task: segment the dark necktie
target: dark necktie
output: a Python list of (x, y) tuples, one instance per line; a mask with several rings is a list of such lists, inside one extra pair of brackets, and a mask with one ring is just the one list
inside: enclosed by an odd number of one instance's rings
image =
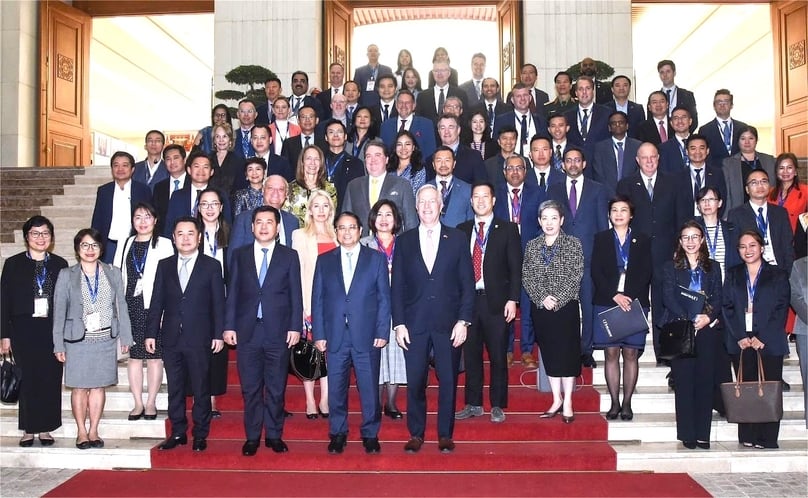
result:
[(308, 147), (310, 144), (310, 135), (309, 137), (308, 135), (304, 137), (305, 141), (305, 145), (303, 146)]
[(573, 218), (576, 216), (577, 206), (577, 188), (576, 190), (577, 179), (573, 179), (571, 182), (571, 186), (569, 196), (569, 206), (571, 214)]
[(588, 133), (588, 109), (583, 109), (583, 116), (581, 119), (580, 128), (580, 133), (583, 140), (586, 140)]
[(477, 224), (479, 225), (477, 236), (472, 255), (475, 279), (475, 282), (479, 281), (482, 277), (482, 246), (485, 241), (484, 233), (485, 234), (484, 228), (485, 222), (481, 221)]
[(617, 177), (618, 181), (622, 179), (623, 173), (624, 153), (623, 142), (617, 142)]
[(757, 221), (757, 225), (761, 236), (764, 240), (764, 245), (768, 243), (766, 235), (768, 222), (763, 215), (763, 207), (759, 207), (758, 210)]
[(728, 120), (723, 121), (724, 126), (723, 133), (723, 139), (725, 147), (728, 153), (732, 152), (731, 151), (732, 145), (732, 134), (730, 126)]
[(194, 206), (192, 210), (192, 215), (195, 217), (198, 211), (199, 200), (201, 195), (202, 190), (200, 189), (196, 189), (196, 195), (195, 197)]
[(651, 178), (648, 178), (646, 187), (649, 197), (650, 200), (653, 201), (654, 193), (654, 189), (653, 185), (652, 180)]
[(353, 106), (349, 106), (347, 109), (347, 121), (351, 122), (354, 110)]
[(698, 193), (702, 186), (702, 182), (701, 175), (702, 170), (701, 168), (693, 170), (695, 171), (695, 176), (693, 196), (694, 200), (698, 197)]
[(554, 156), (554, 158), (555, 166), (557, 170), (561, 170), (563, 165), (563, 158), (562, 156), (561, 145), (556, 144), (556, 150)]
[(438, 99), (438, 108), (437, 113), (438, 115), (442, 115), (445, 102), (445, 98), (444, 91), (441, 87)]
[(674, 105), (672, 101), (671, 102), (672, 96), (672, 91), (673, 90), (670, 89), (666, 90), (666, 91), (668, 99), (669, 109), (668, 108), (668, 113), (669, 117), (671, 115), (674, 108)]
[(527, 114), (523, 114), (521, 120), (521, 127), (520, 154), (524, 156), (524, 148), (528, 141)]
[(406, 130), (405, 126), (406, 122), (406, 119), (401, 119), (401, 124), (399, 129), (399, 133), (400, 133)]
[(536, 109), (536, 102), (534, 97), (535, 91), (535, 89), (531, 89), (530, 92), (530, 102), (529, 107), (531, 114), (535, 113)]
[(448, 191), (447, 182), (446, 180), (442, 180), (440, 181), (441, 187), (441, 193), (442, 199), (445, 206), (446, 199), (448, 195)]
[(387, 120), (389, 117), (389, 104), (385, 104), (384, 106), (384, 110), (383, 121)]
[(495, 115), (494, 114), (494, 109), (493, 104), (488, 103), (488, 109), (489, 127), (491, 131), (493, 131)]
[(541, 188), (546, 191), (546, 181), (545, 177), (546, 173), (545, 172), (541, 172), (539, 173), (540, 177), (539, 184), (540, 188)]

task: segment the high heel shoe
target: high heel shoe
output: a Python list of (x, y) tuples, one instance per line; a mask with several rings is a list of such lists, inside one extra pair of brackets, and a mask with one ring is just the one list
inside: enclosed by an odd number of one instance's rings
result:
[(621, 410), (619, 405), (612, 405), (608, 412), (605, 415), (606, 419), (609, 420), (616, 420), (620, 414)]
[(139, 420), (145, 416), (145, 407), (140, 413), (136, 414), (131, 414), (131, 412), (128, 416), (128, 420), (131, 421), (135, 421)]
[(628, 421), (634, 420), (633, 419), (633, 412), (631, 408), (632, 407), (623, 407), (620, 411), (620, 416), (621, 420)]
[(567, 424), (571, 424), (575, 420), (575, 416), (574, 415), (568, 416), (566, 416), (562, 414), (562, 419), (563, 423)]
[(318, 407), (318, 412), (319, 416), (325, 419), (329, 418), (330, 414), (330, 412), (324, 412), (320, 409)]
[(545, 419), (554, 418), (562, 409), (562, 407), (560, 407), (553, 411), (547, 411), (539, 415), (539, 418)]
[(30, 438), (31, 439), (26, 439), (24, 436), (19, 442), (19, 446), (22, 447), (29, 447), (33, 446), (34, 442), (34, 438), (33, 433)]
[(306, 413), (306, 418), (310, 420), (317, 419), (318, 417), (318, 413)]
[(397, 420), (403, 418), (403, 414), (400, 411), (386, 407), (385, 407), (383, 411), (384, 415), (389, 417), (392, 419)]

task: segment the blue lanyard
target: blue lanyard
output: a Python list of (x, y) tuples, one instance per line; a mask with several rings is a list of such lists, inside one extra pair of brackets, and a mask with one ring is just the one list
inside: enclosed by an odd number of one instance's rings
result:
[(134, 240), (133, 245), (131, 251), (134, 268), (138, 275), (142, 278), (146, 260), (149, 249), (149, 244), (146, 245), (146, 249), (141, 259), (136, 258), (136, 252), (134, 248)]
[(215, 258), (217, 253), (218, 247), (218, 241), (216, 237), (214, 236), (213, 244), (211, 244), (209, 234), (209, 232), (205, 231), (205, 237), (210, 251), (212, 256)]
[(552, 247), (552, 251), (548, 257), (547, 250), (547, 246), (543, 245), (541, 249), (541, 254), (544, 265), (549, 267), (556, 254), (557, 246), (555, 243)]
[(97, 264), (95, 275), (95, 287), (92, 286), (89, 279), (86, 274), (82, 271), (88, 290), (91, 302), (94, 304), (96, 303), (99, 289), (99, 277), (100, 269)]
[(328, 181), (332, 181), (333, 176), (341, 163), (344, 159), (346, 153), (342, 152), (336, 156), (335, 155), (335, 159), (331, 165), (329, 165), (327, 159), (326, 161), (327, 173)]
[(480, 249), (482, 254), (485, 254), (487, 246), (487, 242), (490, 234), (490, 223), (487, 231), (481, 234), (478, 229), (476, 224), (474, 227), (474, 231), (476, 236), (475, 239), (475, 243)]
[[(49, 260), (49, 253), (46, 252), (45, 255), (44, 262), (41, 273), (35, 272), (35, 279), (38, 289), (38, 293), (40, 297), (43, 295), (43, 287), (45, 282), (47, 278), (47, 270), (46, 266)], [(26, 256), (33, 261), (31, 257), (29, 252), (26, 252)]]
[(712, 240), (707, 229), (704, 230), (709, 252), (711, 259), (715, 259), (716, 252), (717, 248), (718, 237), (720, 226), (720, 219), (716, 225), (714, 230), (714, 234)]
[(631, 230), (629, 228), (626, 234), (625, 242), (622, 244), (620, 243), (619, 238), (615, 230), (613, 229), (613, 233), (615, 242), (615, 246), (619, 257), (622, 262), (621, 270), (624, 272), (626, 271), (629, 257), (630, 247)]
[(690, 276), (690, 282), (689, 289), (695, 291), (702, 291), (702, 277), (703, 273), (699, 265), (696, 269), (688, 269)]
[(753, 303), (755, 296), (757, 287), (759, 282), (759, 278), (763, 267), (763, 263), (762, 262), (759, 268), (758, 268), (754, 286), (751, 284), (749, 272), (747, 267), (745, 268), (746, 288), (747, 286), (748, 299), (749, 303)]

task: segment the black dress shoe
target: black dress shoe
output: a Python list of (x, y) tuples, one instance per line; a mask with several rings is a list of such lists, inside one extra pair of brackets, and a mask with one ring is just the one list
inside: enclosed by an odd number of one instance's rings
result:
[(288, 452), (288, 447), (282, 439), (278, 438), (266, 438), (265, 441), (265, 446), (272, 449), (276, 453), (281, 453)]
[(568, 416), (566, 416), (562, 414), (562, 420), (564, 424), (570, 424), (574, 422), (575, 418), (575, 416), (574, 415)]
[(129, 414), (128, 416), (128, 420), (131, 421), (136, 421), (144, 417), (145, 415), (145, 409), (138, 414)]
[(293, 413), (286, 410), (284, 410), (284, 417), (287, 418), (292, 417), (293, 415)]
[(380, 444), (378, 438), (363, 438), (363, 444), (366, 454), (376, 454), (380, 453), (381, 449)]
[(543, 413), (539, 415), (539, 419), (540, 418), (546, 419), (553, 418), (561, 411), (562, 407), (560, 407), (554, 411), (548, 411)]
[(207, 443), (206, 438), (194, 438), (193, 441), (192, 447), (193, 451), (195, 451), (199, 452), (204, 451), (207, 447)]
[(242, 447), (242, 454), (245, 456), (254, 456), (256, 453), (259, 446), (259, 440), (247, 440)]
[(46, 447), (53, 446), (55, 442), (54, 438), (52, 437), (42, 438), (44, 437), (40, 436), (38, 438), (40, 442), (41, 446)]
[(221, 412), (218, 410), (212, 410), (211, 413), (211, 418), (221, 418), (222, 416)]
[(383, 411), (385, 416), (387, 416), (395, 420), (402, 419), (404, 415), (400, 411), (385, 407)]
[(451, 438), (441, 437), (438, 443), (438, 448), (441, 453), (449, 453), (455, 450), (455, 444)]
[(581, 363), (583, 367), (594, 368), (598, 365), (597, 364), (593, 357), (592, 353), (589, 353), (581, 355)]
[(710, 448), (710, 442), (698, 441), (696, 443), (697, 447), (701, 449), (705, 449), (709, 450)]
[(81, 450), (85, 450), (90, 448), (91, 444), (89, 440), (85, 441), (79, 442), (76, 443), (76, 447)]
[(330, 442), (328, 446), (328, 452), (331, 454), (342, 454), (347, 442), (347, 437), (344, 433), (330, 436)]
[(156, 420), (158, 414), (157, 413), (151, 414), (145, 414), (144, 412), (143, 417), (143, 419), (146, 420)]
[(171, 436), (158, 446), (158, 450), (170, 450), (174, 448), (179, 445), (187, 445), (187, 437), (184, 433), (180, 435), (173, 435)]
[(682, 443), (685, 448), (690, 449), (696, 449), (697, 447), (697, 442), (695, 441), (683, 441)]
[(306, 418), (310, 420), (313, 420), (318, 418), (318, 413), (306, 413)]
[(33, 434), (30, 439), (21, 439), (19, 442), (19, 446), (22, 447), (32, 447), (34, 443), (34, 442)]

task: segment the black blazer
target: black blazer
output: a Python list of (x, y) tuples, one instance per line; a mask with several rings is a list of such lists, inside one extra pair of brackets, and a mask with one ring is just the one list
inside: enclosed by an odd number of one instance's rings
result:
[[(770, 238), (769, 242), (772, 246), (778, 266), (790, 272), (794, 259), (793, 236), (787, 211), (782, 207), (768, 203), (767, 210)], [(733, 223), (742, 232), (746, 230), (758, 230), (757, 223), (757, 214), (752, 208), (749, 201), (730, 210), (727, 216), (727, 220)]]
[[(12, 347), (15, 347), (15, 342), (20, 335), (24, 335), (29, 331), (14, 327), (15, 318), (22, 316), (30, 318), (34, 310), (33, 303), (36, 295), (33, 289), (35, 262), (27, 257), (26, 252), (21, 252), (7, 259), (4, 265), (0, 282), (0, 338), (12, 338)], [(67, 260), (50, 253), (48, 261), (45, 265), (48, 284), (44, 284), (53, 290), (61, 270), (68, 267)], [(52, 329), (53, 291), (48, 297), (50, 314), (47, 320), (47, 330)], [(43, 348), (50, 350), (52, 345), (48, 340), (49, 344), (42, 344)]]
[(226, 155), (220, 165), (216, 152), (209, 156), (214, 173), (210, 180), (211, 184), (230, 197), (238, 190), (250, 187), (249, 183), (246, 179), (246, 159), (238, 155), (230, 150)]
[[(663, 294), (662, 298), (663, 310), (655, 324), (660, 327), (669, 322), (679, 318), (691, 319), (694, 317), (688, 315), (686, 308), (678, 291), (678, 286), (688, 287), (690, 283), (690, 274), (688, 269), (675, 269), (673, 260), (668, 260), (663, 267)], [(702, 291), (706, 296), (705, 304), (710, 308), (707, 314), (711, 323), (721, 315), (722, 297), (722, 286), (721, 271), (718, 264), (712, 264), (710, 272), (703, 272), (702, 281)]]
[(186, 288), (183, 293), (179, 280), (177, 255), (161, 260), (158, 264), (153, 293), (147, 321), (146, 338), (156, 338), (160, 336), (164, 348), (179, 348), (188, 347), (210, 349), (212, 340), (216, 339), (221, 340), (224, 329), (225, 290), (221, 267), (218, 261), (202, 254), (198, 254)]
[[(757, 284), (753, 305), (753, 315), (752, 334), (766, 345), (760, 352), (765, 355), (780, 356), (787, 354), (789, 350), (785, 328), (790, 296), (790, 286), (787, 272), (764, 262)], [(726, 331), (726, 347), (729, 354), (741, 354), (737, 342), (748, 336), (745, 325), (745, 311), (747, 306), (746, 265), (742, 264), (729, 269), (724, 283), (723, 294), (723, 319)]]
[[(302, 134), (294, 137), (290, 137), (284, 141), (281, 152), (281, 156), (285, 158), (288, 162), (288, 167), (293, 179), (297, 168), (297, 163), (299, 156), (302, 151), (305, 140)], [(328, 150), (328, 146), (323, 135), (319, 134), (316, 130), (313, 136), (313, 141), (309, 141), (312, 145), (316, 145), (324, 152)]]
[[(627, 104), (627, 117), (628, 129), (627, 133), (629, 137), (637, 138), (637, 133), (640, 126), (646, 119), (645, 111), (642, 105), (628, 99)], [(610, 100), (602, 104), (613, 112), (617, 110), (615, 100), (610, 98)]]
[[(501, 315), (506, 302), (510, 300), (516, 302), (520, 301), (521, 283), (522, 255), (520, 235), (516, 224), (499, 219), (494, 218), (488, 232), (488, 239), (486, 247), (486, 256), (483, 260), (483, 277), (489, 313)], [(470, 244), (472, 239), (476, 237), (474, 229), (477, 220), (473, 219), (459, 224), (457, 228), (464, 232)]]
[[(594, 286), (593, 305), (610, 306), (615, 306), (613, 298), (616, 294), (620, 276), (617, 263), (617, 255), (613, 230), (609, 229), (600, 232), (595, 235), (592, 258), (591, 276)], [(643, 307), (649, 307), (649, 288), (651, 281), (653, 267), (651, 257), (651, 239), (646, 234), (632, 230), (629, 235), (631, 240), (623, 294), (633, 299), (637, 298)]]
[[(692, 123), (690, 127), (690, 132), (693, 133), (696, 129), (698, 125), (698, 116), (695, 97), (693, 92), (679, 87), (677, 85), (677, 99), (676, 106), (684, 107), (688, 109), (692, 120)], [(673, 110), (673, 105), (669, 107)]]
[[(456, 163), (453, 175), (471, 185), (479, 181), (488, 181), (488, 174), (485, 167), (485, 164), (479, 152), (474, 150), (467, 146), (460, 143), (457, 147), (455, 158)], [(432, 163), (433, 156), (426, 158), (425, 165), (426, 177), (427, 181), (432, 180), (437, 176)]]
[[(439, 116), (444, 112), (436, 110), (435, 95), (435, 87), (433, 86), (419, 93), (416, 102), (416, 107), (415, 114), (422, 117), (429, 119), (436, 124)], [(456, 97), (460, 99), (463, 104), (463, 108), (467, 109), (467, 95), (462, 89), (450, 83), (447, 89), (445, 97)]]
[[(642, 142), (649, 142), (659, 147), (662, 143), (662, 141), (658, 129), (658, 125), (653, 116), (649, 116), (645, 121), (641, 123), (635, 132), (635, 137)], [(673, 139), (675, 132), (671, 125), (670, 118), (667, 121), (667, 129), (666, 131), (668, 140)]]
[[(694, 189), (691, 179), (691, 170), (688, 166), (688, 168), (680, 170), (675, 174), (678, 185), (677, 196), (677, 205), (678, 213), (677, 228), (686, 221), (694, 219), (695, 215), (695, 204)], [(727, 199), (726, 185), (721, 168), (715, 168), (709, 164), (705, 164), (702, 174), (702, 187), (710, 187), (719, 191), (721, 199)], [(724, 211), (723, 206), (719, 210), (719, 216), (723, 217)]]
[[(740, 231), (732, 222), (721, 220), (720, 225), (725, 247), (725, 257), (723, 262), (720, 262), (725, 270), (734, 266), (742, 263), (737, 247), (740, 236)], [(694, 218), (703, 228), (706, 231), (704, 220), (702, 216), (698, 216)], [(711, 238), (714, 236), (708, 234)]]
[[(354, 179), (365, 175), (366, 172), (363, 161), (346, 152), (342, 152), (342, 157), (332, 176), (325, 178), (334, 185), (337, 193), (337, 204), (336, 213), (341, 212), (342, 199), (344, 199), (349, 182)], [(325, 148), (326, 162), (326, 166), (334, 161), (337, 156)], [(368, 220), (362, 220), (364, 224)], [(326, 175), (328, 170), (326, 169)]]

